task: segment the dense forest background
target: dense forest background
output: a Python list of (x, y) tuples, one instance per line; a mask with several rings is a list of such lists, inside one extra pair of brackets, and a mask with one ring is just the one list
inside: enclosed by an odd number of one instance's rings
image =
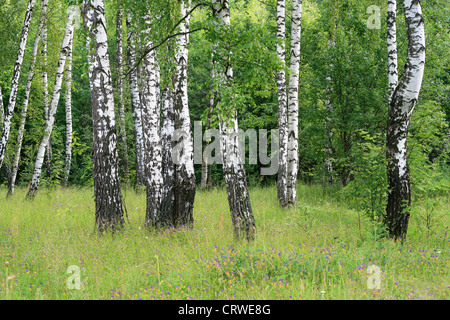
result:
[[(384, 210), (383, 204), (386, 187), (385, 142), (387, 116), (388, 94), (386, 31), (386, 1), (376, 0), (312, 1), (304, 0), (302, 18), (299, 105), (299, 180), (303, 183), (333, 184), (344, 187), (361, 202), (357, 204), (375, 209), (371, 194), (376, 194), (380, 210)], [(420, 197), (431, 191), (449, 190), (449, 138), (450, 106), (449, 43), (450, 7), (447, 1), (423, 0), (427, 48), (426, 69), (418, 104), (412, 116), (408, 141), (413, 197)], [(231, 50), (235, 77), (235, 89), (240, 129), (273, 129), (277, 127), (277, 95), (275, 74), (279, 66), (276, 55), (276, 1), (238, 0), (230, 2), (231, 18), (231, 30), (225, 40)], [(86, 35), (82, 28), (76, 29), (73, 53), (73, 154), (69, 185), (80, 187), (93, 185), (92, 166), (92, 118), (86, 49)], [(208, 120), (211, 79), (210, 74), (212, 54), (209, 7), (200, 6), (192, 13), (191, 30), (200, 29), (190, 34), (188, 73), (189, 106), (192, 121), (202, 121), (205, 129)], [(30, 182), (37, 150), (44, 128), (42, 81), (41, 74), (43, 66), (38, 54), (35, 76), (33, 81), (21, 158), (17, 181), (17, 186), (27, 186)], [(3, 90), (3, 101), (8, 101), (10, 81), (27, 1), (0, 0), (0, 84)], [(69, 1), (50, 0), (48, 12), (48, 68), (50, 92), (56, 70), (61, 40), (63, 36)], [(47, 187), (58, 186), (62, 177), (65, 148), (65, 99), (62, 93), (51, 138), (52, 150), (52, 164), (43, 175), (43, 182)], [(14, 152), (17, 130), (34, 35), (39, 22), (37, 9), (32, 23), (20, 81), (17, 105), (7, 152), (11, 158)], [(125, 90), (127, 147), (130, 166), (130, 185), (136, 184), (134, 136), (129, 82), (124, 80)], [(115, 25), (117, 1), (106, 1), (107, 31), (114, 78), (112, 82), (117, 83)], [(402, 9), (399, 5), (398, 26), (399, 75), (402, 70), (406, 56), (407, 42)], [(275, 183), (276, 176), (260, 176), (260, 165), (245, 164), (249, 185), (269, 185)], [(373, 4), (381, 9), (380, 28), (368, 28), (367, 21), (371, 15), (366, 9)], [(221, 166), (213, 164), (210, 185), (222, 185), (224, 180)], [(333, 170), (331, 175), (324, 169), (324, 149), (330, 139)], [(287, 2), (286, 43), (289, 43), (291, 3)], [(325, 106), (328, 95), (333, 106), (333, 113), (329, 113)], [(200, 185), (201, 165), (195, 165), (197, 181)], [(166, 53), (161, 46), (159, 61), (164, 64)], [(161, 28), (159, 32), (161, 39), (168, 35), (169, 30)], [(326, 129), (327, 116), (331, 126), (331, 139)], [(6, 184), (5, 174), (2, 168), (0, 182)], [(211, 127), (217, 126), (217, 120), (213, 114)], [(126, 53), (126, 39), (123, 44)]]

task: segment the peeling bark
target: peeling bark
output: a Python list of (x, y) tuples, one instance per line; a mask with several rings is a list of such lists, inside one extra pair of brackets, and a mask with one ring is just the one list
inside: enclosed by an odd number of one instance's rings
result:
[[(190, 19), (188, 15), (180, 25), (179, 31), (181, 35), (177, 36), (175, 57), (176, 63), (176, 70), (173, 77), (174, 99), (174, 123), (175, 131), (179, 134), (175, 137), (177, 144), (183, 147), (176, 150), (176, 155), (177, 161), (174, 162), (174, 191), (175, 195), (174, 208), (174, 222), (176, 227), (185, 226), (192, 227), (194, 222), (193, 213), (193, 208), (196, 189), (196, 185), (194, 169), (193, 141), (188, 102), (187, 79), (189, 32), (189, 25)], [(190, 1), (184, 0), (180, 2), (181, 10), (180, 14), (183, 18), (190, 9)]]
[[(161, 195), (163, 182), (162, 179), (162, 161), (160, 131), (160, 112), (157, 97), (157, 62), (156, 51), (153, 50), (145, 56), (143, 60), (142, 102), (142, 118), (143, 128), (145, 177), (147, 194), (147, 206), (145, 220), (145, 225), (155, 227), (159, 226)], [(147, 34), (146, 40), (146, 48), (152, 47), (152, 43)], [(146, 24), (150, 25), (149, 17), (144, 17)], [(149, 28), (144, 32), (150, 33)]]
[(277, 182), (277, 194), (279, 203), (281, 207), (286, 207), (288, 203), (288, 169), (287, 165), (288, 129), (287, 99), (286, 88), (286, 78), (285, 69), (286, 65), (285, 58), (285, 0), (277, 0), (277, 14), (276, 18), (277, 22), (277, 55), (281, 64), (276, 76), (277, 82), (278, 104), (278, 112), (279, 144), (279, 150), (278, 159), (279, 166)]
[(172, 159), (173, 145), (172, 139), (174, 134), (174, 111), (172, 91), (169, 86), (163, 90), (162, 97), (162, 105), (161, 116), (162, 120), (161, 133), (162, 155), (162, 170), (163, 182), (160, 211), (158, 222), (160, 226), (170, 227), (175, 225), (174, 216), (174, 204), (175, 200), (174, 185), (174, 164)]
[(397, 5), (396, 0), (388, 0), (387, 11), (387, 41), (389, 77), (389, 87), (388, 96), (390, 101), (396, 87), (398, 83), (398, 63), (397, 54), (396, 19), (397, 13), (396, 15)]
[(297, 204), (297, 188), (296, 188), (298, 169), (298, 137), (299, 95), (299, 82), (300, 60), (301, 21), (302, 5), (302, 0), (293, 0), (292, 23), (291, 39), (290, 62), (290, 71), (288, 95), (288, 143), (287, 147), (288, 157), (287, 196), (287, 203), (291, 206)]
[(117, 140), (114, 99), (106, 26), (104, 0), (83, 0), (83, 6), (84, 24), (88, 35), (89, 43), (89, 74), (91, 86), (91, 96), (93, 119), (93, 168), (95, 203), (96, 210), (95, 217), (97, 231), (101, 234), (108, 230), (114, 231), (120, 228), (124, 222), (124, 215), (122, 198), (119, 175)]

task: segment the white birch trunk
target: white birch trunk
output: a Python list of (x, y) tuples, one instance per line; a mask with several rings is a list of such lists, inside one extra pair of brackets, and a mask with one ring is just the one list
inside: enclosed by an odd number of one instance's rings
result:
[(8, 105), (5, 113), (2, 130), (0, 142), (0, 169), (2, 166), (5, 155), (10, 132), (11, 124), (16, 102), (20, 76), (23, 59), (25, 52), (32, 15), (35, 3), (35, 0), (29, 0), (22, 30), (17, 57), (15, 62), (11, 85), (10, 95)]
[(207, 158), (208, 157), (204, 156), (202, 158), (201, 178), (201, 180), (200, 188), (204, 190), (207, 186), (208, 178), (208, 170), (209, 166), (207, 163)]
[(286, 78), (285, 69), (286, 65), (285, 58), (285, 0), (277, 0), (277, 14), (276, 18), (277, 22), (277, 55), (280, 62), (280, 69), (277, 73), (278, 111), (279, 145), (279, 165), (277, 187), (277, 193), (280, 206), (284, 207), (288, 205), (287, 178), (288, 174), (287, 159), (288, 135), (287, 136), (288, 126), (287, 101), (286, 86)]
[[(0, 132), (1, 132), (4, 121), (4, 115), (5, 117), (4, 110), (3, 99), (2, 92), (2, 88), (0, 83)], [(7, 153), (5, 155), (4, 167), (3, 165), (6, 176), (8, 182), (9, 182), (11, 177), (11, 168), (9, 164), (9, 161)]]
[[(147, 207), (145, 220), (145, 224), (149, 226), (159, 226), (162, 185), (162, 160), (160, 130), (160, 114), (159, 105), (157, 99), (157, 70), (156, 51), (152, 51), (144, 57), (143, 62), (142, 105), (142, 117), (143, 129), (145, 172), (145, 176), (147, 192)], [(153, 43), (148, 37), (149, 29), (146, 29), (147, 36), (145, 40), (147, 49), (152, 47)], [(151, 24), (147, 17), (145, 17), (147, 25)]]
[(73, 38), (69, 44), (67, 56), (66, 79), (65, 107), (66, 121), (66, 134), (65, 155), (65, 159), (64, 172), (63, 176), (62, 185), (66, 187), (68, 186), (68, 181), (71, 167), (72, 155), (72, 137), (73, 133), (72, 122), (72, 71), (73, 47)]
[(0, 84), (0, 128), (1, 130), (4, 122), (4, 107), (3, 102), (2, 89)]
[(292, 19), (291, 44), (290, 57), (290, 71), (288, 97), (288, 165), (287, 188), (287, 195), (288, 205), (296, 205), (297, 201), (297, 190), (296, 186), (297, 182), (298, 166), (298, 128), (299, 106), (299, 82), (300, 60), (301, 21), (302, 5), (302, 0), (293, 0)]
[(389, 84), (388, 97), (390, 101), (396, 87), (398, 83), (398, 68), (397, 47), (396, 24), (396, 15), (397, 5), (396, 0), (388, 0), (387, 11), (387, 39), (388, 61), (388, 68), (389, 78), (388, 76)]
[[(4, 112), (3, 98), (2, 93), (2, 88), (0, 84), (0, 133), (3, 127), (5, 113)], [(11, 179), (11, 168), (9, 164), (8, 154), (6, 152), (5, 156), (5, 160), (3, 164), (4, 170), (7, 178), (8, 184)]]
[[(176, 137), (177, 144), (183, 147), (177, 149), (175, 165), (175, 202), (174, 206), (175, 214), (174, 221), (176, 227), (185, 225), (190, 227), (194, 224), (193, 213), (193, 209), (196, 187), (194, 168), (193, 139), (189, 112), (187, 82), (188, 60), (189, 28), (190, 16), (187, 16), (185, 20), (180, 24), (179, 32), (183, 34), (176, 37), (176, 50), (175, 54), (176, 66), (176, 70), (173, 77), (175, 130), (178, 133)], [(190, 9), (190, 1), (184, 0), (180, 2), (181, 9), (180, 16), (184, 17)]]
[(162, 153), (162, 172), (164, 184), (163, 183), (161, 202), (160, 216), (159, 220), (162, 225), (174, 225), (174, 205), (175, 201), (174, 178), (175, 169), (172, 157), (173, 147), (173, 143), (172, 139), (174, 134), (175, 127), (174, 120), (174, 108), (172, 91), (169, 86), (163, 90), (162, 97), (162, 105), (161, 116), (162, 120), (161, 131)]
[[(224, 111), (228, 116), (226, 119), (223, 115), (219, 115), (219, 128), (221, 135), (220, 143), (223, 161), (223, 167), (230, 211), (233, 227), (234, 239), (237, 241), (244, 239), (250, 241), (255, 239), (256, 227), (248, 190), (245, 171), (239, 141), (239, 136), (237, 116), (237, 109)], [(217, 71), (213, 72), (220, 82), (217, 94), (220, 101), (220, 87), (227, 86), (233, 81), (233, 70), (227, 57), (219, 57), (216, 61), (222, 61), (223, 65), (217, 66)], [(230, 25), (230, 13), (228, 0), (212, 0), (213, 8), (213, 13), (218, 19), (221, 29)]]
[(42, 35), (42, 39), (41, 56), (43, 60), (42, 79), (43, 84), (44, 104), (44, 113), (46, 121), (48, 119), (49, 107), (49, 99), (48, 80), (48, 76), (47, 69), (48, 65), (47, 56), (47, 23), (45, 23), (43, 28)]
[(117, 53), (117, 81), (118, 103), (117, 110), (118, 108), (118, 133), (120, 141), (119, 155), (120, 155), (122, 170), (123, 168), (124, 179), (127, 184), (129, 183), (129, 165), (128, 158), (127, 137), (126, 133), (125, 110), (124, 96), (123, 83), (123, 42), (122, 30), (123, 20), (123, 6), (120, 4), (117, 11), (116, 22), (116, 31)]
[[(48, 69), (47, 53), (47, 49), (48, 45), (47, 40), (47, 23), (45, 23), (43, 28), (42, 37), (42, 43), (41, 54), (43, 61), (42, 77), (44, 101), (43, 100), (44, 117), (45, 121), (48, 121), (49, 115), (49, 97), (48, 78), (47, 67)], [(48, 146), (46, 148), (45, 160), (45, 164), (47, 172), (47, 178), (51, 178), (52, 170), (52, 156), (51, 139), (50, 135)]]
[(89, 63), (93, 65), (90, 69), (91, 96), (93, 121), (93, 170), (96, 217), (96, 229), (100, 234), (108, 230), (114, 231), (122, 226), (124, 222), (124, 214), (119, 174), (116, 122), (115, 115), (114, 95), (108, 46), (104, 0), (83, 0), (84, 23), (89, 40)]
[[(332, 160), (333, 152), (333, 137), (332, 124), (333, 114), (334, 108), (332, 100), (332, 95), (333, 91), (332, 84), (332, 80), (331, 76), (327, 76), (326, 80), (327, 84), (325, 91), (326, 96), (325, 99), (325, 138), (324, 145), (325, 143), (324, 152), (324, 164), (325, 178), (329, 184), (334, 184), (333, 163), (333, 158)], [(328, 43), (328, 51), (334, 46), (331, 34)], [(330, 65), (330, 69), (334, 66)]]
[(160, 64), (156, 53), (155, 56), (155, 80), (156, 90), (155, 88), (156, 94), (156, 102), (159, 107), (157, 108), (158, 114), (158, 118), (162, 119), (161, 118), (161, 109), (162, 105), (161, 96), (161, 73)]
[(420, 2), (413, 0), (404, 0), (403, 4), (408, 38), (408, 52), (405, 67), (400, 81), (394, 91), (390, 103), (389, 108), (386, 149), (389, 187), (388, 199), (385, 222), (390, 236), (396, 239), (402, 239), (406, 237), (410, 213), (408, 209), (411, 203), (411, 191), (407, 152), (407, 140), (410, 117), (417, 102), (423, 78), (425, 63), (425, 37), (424, 22)]
[(43, 30), (42, 37), (42, 46), (41, 53), (43, 61), (42, 80), (43, 84), (44, 104), (44, 113), (46, 121), (48, 119), (49, 103), (48, 81), (47, 64), (47, 28), (45, 25)]
[[(202, 156), (201, 184), (201, 188), (204, 189), (208, 187), (209, 185), (209, 181), (211, 181), (210, 170), (211, 165), (208, 161), (208, 157), (205, 153)], [(214, 107), (214, 93), (212, 88), (211, 90), (209, 100), (209, 112), (207, 121), (206, 126), (206, 130), (210, 129), (211, 123), (212, 114)], [(214, 71), (213, 62), (211, 65), (210, 76), (212, 80), (214, 77)]]
[(145, 183), (144, 179), (145, 175), (144, 170), (144, 145), (143, 138), (142, 115), (142, 108), (140, 94), (137, 68), (133, 68), (136, 64), (136, 45), (132, 17), (131, 13), (127, 15), (126, 21), (128, 32), (127, 40), (128, 58), (128, 67), (132, 69), (129, 74), (130, 88), (131, 100), (133, 112), (133, 116), (136, 162), (136, 182), (137, 186), (143, 186)]
[(48, 0), (43, 0), (42, 3), (41, 15), (37, 33), (35, 37), (34, 42), (32, 54), (31, 61), (28, 73), (23, 103), (21, 114), (21, 118), (18, 131), (16, 143), (16, 149), (12, 165), (11, 172), (8, 183), (8, 196), (12, 196), (14, 194), (15, 184), (20, 158), (27, 114), (30, 94), (31, 90), (32, 83), (34, 76), (34, 71), (39, 44), (45, 23), (47, 12)]
[(27, 198), (33, 199), (38, 190), (44, 160), (45, 150), (48, 145), (52, 131), (55, 119), (55, 116), (61, 93), (61, 89), (66, 61), (71, 42), (73, 38), (74, 28), (74, 12), (70, 10), (67, 22), (64, 38), (62, 44), (61, 51), (56, 74), (53, 95), (50, 105), (49, 112), (49, 116), (46, 122), (43, 136), (39, 146), (30, 187), (27, 194)]

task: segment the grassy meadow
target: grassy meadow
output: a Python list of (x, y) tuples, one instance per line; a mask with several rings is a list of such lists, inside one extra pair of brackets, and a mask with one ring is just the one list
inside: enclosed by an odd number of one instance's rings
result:
[[(257, 239), (252, 243), (233, 243), (231, 222), (226, 194), (223, 188), (197, 192), (194, 213), (195, 224), (192, 230), (168, 230), (157, 233), (144, 230), (145, 194), (137, 194), (132, 190), (124, 190), (124, 198), (127, 209), (127, 220), (124, 230), (114, 235), (99, 236), (94, 231), (94, 203), (92, 189), (59, 189), (52, 191), (41, 190), (33, 202), (25, 201), (25, 190), (20, 188), (12, 199), (5, 199), (6, 190), (0, 190), (0, 299), (181, 299), (440, 299), (448, 299), (450, 294), (449, 259), (449, 195), (442, 196), (433, 214), (439, 218), (427, 229), (423, 227), (424, 221), (417, 215), (412, 215), (407, 239), (403, 243), (377, 237), (376, 225), (367, 217), (347, 208), (337, 191), (316, 186), (298, 186), (298, 207), (284, 210), (278, 208), (275, 187), (250, 189), (257, 227)], [(66, 285), (74, 273), (72, 265), (78, 268), (81, 284), (79, 289)], [(381, 290), (368, 285), (377, 273), (381, 282)], [(368, 273), (370, 265), (379, 267), (378, 272)]]

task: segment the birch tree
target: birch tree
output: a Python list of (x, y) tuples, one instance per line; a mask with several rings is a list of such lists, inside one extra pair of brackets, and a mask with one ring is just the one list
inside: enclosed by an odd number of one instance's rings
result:
[(73, 48), (73, 36), (68, 47), (67, 57), (66, 78), (65, 106), (66, 122), (66, 132), (65, 155), (65, 163), (63, 171), (63, 176), (62, 185), (67, 187), (71, 167), (72, 155), (72, 137), (73, 133), (72, 120), (72, 70)]
[(173, 99), (172, 90), (168, 85), (162, 92), (162, 99), (161, 118), (162, 122), (161, 129), (162, 161), (162, 174), (164, 183), (162, 188), (161, 203), (158, 222), (161, 226), (170, 226), (175, 225), (174, 218), (174, 204), (175, 200), (174, 179), (174, 165), (172, 157), (173, 147), (173, 143), (172, 139), (174, 134), (175, 126)]
[(410, 117), (416, 105), (421, 87), (425, 64), (425, 39), (424, 22), (420, 2), (413, 0), (404, 0), (403, 4), (408, 40), (408, 48), (406, 62), (400, 81), (393, 92), (389, 106), (386, 148), (389, 190), (385, 221), (390, 237), (397, 239), (402, 239), (406, 237), (410, 213), (408, 211), (411, 204), (411, 192), (410, 179), (407, 155), (407, 140)]
[[(208, 187), (211, 180), (211, 165), (208, 160), (208, 156), (205, 154), (203, 154), (202, 157), (201, 181), (201, 188), (204, 189)], [(212, 120), (212, 115), (214, 108), (214, 94), (213, 90), (211, 90), (209, 95), (209, 109), (207, 121), (206, 126), (206, 130), (210, 129)], [(214, 77), (213, 66), (210, 71), (210, 76), (212, 80)], [(209, 140), (209, 136), (207, 139)]]
[(300, 57), (301, 22), (302, 4), (302, 0), (293, 0), (292, 19), (291, 44), (290, 55), (290, 70), (288, 94), (288, 160), (287, 193), (287, 200), (289, 205), (296, 205), (297, 201), (297, 188), (296, 188), (298, 169), (298, 132), (299, 100), (299, 79)]
[[(2, 91), (2, 87), (0, 83), (0, 131), (3, 127), (4, 121), (4, 115), (5, 117), (4, 110), (3, 98)], [(6, 176), (7, 176), (8, 181), (10, 181), (11, 173), (11, 168), (8, 163), (7, 154), (5, 156), (6, 160), (4, 164)]]
[(128, 33), (127, 38), (127, 51), (129, 72), (130, 90), (133, 118), (136, 160), (136, 184), (141, 187), (145, 182), (144, 179), (145, 176), (144, 171), (144, 148), (143, 137), (141, 103), (137, 68), (135, 68), (136, 62), (136, 40), (132, 13), (128, 13), (126, 21)]
[(388, 71), (389, 75), (388, 77), (389, 83), (388, 96), (389, 102), (390, 102), (395, 89), (398, 83), (398, 69), (397, 46), (396, 25), (396, 21), (397, 13), (396, 15), (397, 5), (396, 0), (388, 0), (387, 11), (387, 39), (388, 61)]
[[(145, 177), (147, 194), (147, 205), (145, 221), (145, 225), (155, 227), (159, 225), (159, 217), (162, 187), (163, 183), (162, 178), (162, 161), (160, 131), (160, 114), (159, 105), (157, 99), (157, 62), (156, 51), (154, 50), (145, 55), (143, 60), (142, 103), (142, 118), (143, 128)], [(147, 48), (152, 47), (152, 42), (149, 38), (150, 30), (150, 25), (149, 16), (146, 16), (144, 21), (148, 27), (145, 31), (145, 44)]]
[(277, 193), (279, 204), (283, 207), (287, 206), (288, 200), (288, 190), (287, 192), (288, 182), (287, 152), (288, 140), (287, 132), (288, 126), (287, 99), (286, 88), (286, 78), (285, 69), (286, 65), (285, 58), (285, 0), (277, 0), (277, 14), (276, 18), (277, 22), (277, 55), (280, 62), (280, 67), (276, 74), (278, 99), (278, 112), (279, 144), (279, 163), (277, 186)]
[(46, 148), (48, 145), (55, 121), (55, 116), (60, 97), (65, 66), (68, 54), (73, 37), (74, 29), (74, 19), (75, 11), (70, 9), (66, 26), (65, 33), (62, 44), (55, 80), (52, 99), (49, 108), (49, 115), (45, 125), (43, 136), (39, 145), (30, 187), (27, 194), (27, 199), (33, 199), (38, 191), (44, 158)]
[(21, 117), (18, 130), (16, 144), (16, 148), (14, 156), (11, 170), (11, 174), (8, 180), (8, 196), (12, 196), (14, 193), (15, 183), (17, 175), (21, 152), (26, 120), (28, 109), (29, 99), (31, 91), (31, 88), (34, 76), (34, 71), (36, 62), (36, 58), (41, 37), (43, 29), (45, 24), (47, 13), (48, 0), (42, 0), (41, 9), (41, 13), (40, 20), (37, 33), (35, 37), (34, 42), (32, 53), (31, 60), (28, 73), (23, 102), (21, 113)]
[[(327, 84), (325, 90), (326, 97), (325, 98), (325, 133), (324, 162), (324, 166), (325, 176), (329, 184), (334, 184), (333, 169), (333, 158), (332, 160), (333, 152), (333, 133), (332, 129), (333, 121), (333, 114), (334, 110), (332, 98), (333, 89), (332, 84), (332, 79), (329, 74), (326, 78)], [(330, 37), (328, 41), (328, 51), (333, 47), (333, 41), (330, 33)], [(329, 69), (333, 69), (331, 64)], [(328, 72), (331, 73), (331, 71)]]
[[(49, 115), (49, 100), (48, 75), (47, 69), (48, 67), (47, 50), (48, 46), (47, 37), (47, 23), (45, 23), (43, 28), (42, 35), (42, 40), (41, 57), (43, 61), (42, 65), (42, 72), (43, 94), (43, 101), (44, 117), (45, 121), (48, 121)], [(48, 145), (46, 149), (45, 159), (45, 163), (47, 174), (47, 178), (51, 178), (52, 166), (52, 155), (51, 140), (50, 136)]]
[(19, 44), (19, 48), (17, 53), (17, 57), (15, 63), (12, 77), (10, 95), (8, 104), (4, 117), (0, 143), (0, 169), (2, 166), (5, 155), (10, 132), (11, 124), (16, 102), (20, 76), (22, 64), (25, 52), (26, 45), (33, 11), (34, 10), (35, 0), (29, 0), (28, 3), (26, 12)]
[(93, 169), (95, 204), (96, 210), (95, 216), (97, 232), (102, 233), (108, 230), (114, 231), (122, 226), (124, 222), (124, 215), (119, 173), (114, 97), (111, 72), (106, 25), (104, 0), (83, 0), (83, 7), (84, 25), (88, 35), (89, 49), (89, 75), (91, 86), (91, 96), (93, 123)]
[(189, 29), (190, 15), (186, 15), (190, 8), (190, 0), (184, 0), (180, 2), (181, 9), (180, 14), (181, 17), (187, 17), (180, 23), (179, 34), (176, 38), (176, 50), (175, 54), (176, 66), (176, 70), (173, 77), (174, 103), (174, 121), (175, 131), (177, 134), (174, 138), (181, 147), (175, 150), (176, 161), (174, 161), (174, 187), (175, 193), (174, 210), (175, 214), (174, 218), (175, 226), (179, 226), (186, 225), (191, 227), (194, 221), (193, 214), (193, 209), (196, 187), (194, 168), (193, 140), (191, 126), (188, 101), (187, 80), (188, 57)]
[[(217, 82), (217, 93), (219, 112), (219, 130), (221, 134), (220, 143), (222, 155), (225, 181), (233, 227), (234, 239), (237, 241), (244, 239), (251, 241), (255, 238), (256, 228), (246, 180), (246, 175), (240, 151), (237, 112), (236, 108), (232, 105), (221, 103), (222, 94), (226, 89), (231, 87), (233, 80), (233, 70), (228, 56), (224, 54), (224, 50), (216, 50), (214, 60), (222, 63), (215, 63), (216, 70), (214, 71), (215, 77), (214, 82)], [(212, 0), (213, 14), (216, 18), (218, 22), (217, 28), (222, 28), (226, 30), (230, 24), (230, 17), (229, 4), (228, 0)]]
[(128, 158), (127, 137), (126, 133), (125, 110), (124, 98), (123, 79), (124, 72), (123, 71), (123, 37), (122, 33), (123, 19), (123, 6), (120, 2), (117, 12), (116, 19), (116, 30), (117, 60), (117, 86), (118, 100), (117, 104), (119, 122), (118, 123), (118, 132), (119, 138), (121, 143), (119, 145), (121, 165), (123, 169), (124, 176), (124, 180), (129, 184), (129, 163)]
[(4, 121), (4, 106), (3, 101), (2, 88), (0, 84), (0, 128), (2, 128)]

